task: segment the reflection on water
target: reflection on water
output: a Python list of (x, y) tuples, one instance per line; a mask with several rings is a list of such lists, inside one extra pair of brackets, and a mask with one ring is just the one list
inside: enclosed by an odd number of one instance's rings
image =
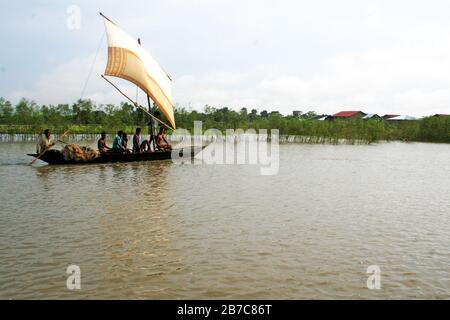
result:
[[(242, 166), (176, 165), (169, 161), (106, 165), (29, 167), (25, 153), (33, 149), (33, 143), (0, 143), (0, 177), (0, 298), (163, 298), (335, 298), (450, 298), (450, 228), (449, 221), (450, 149), (449, 145), (392, 143), (369, 146), (281, 145), (280, 150), (280, 173), (275, 176), (260, 176)], [(81, 267), (82, 290), (74, 292), (66, 289), (66, 269), (71, 263)], [(379, 265), (382, 271), (382, 291), (371, 291), (366, 288), (366, 268), (371, 265)]]

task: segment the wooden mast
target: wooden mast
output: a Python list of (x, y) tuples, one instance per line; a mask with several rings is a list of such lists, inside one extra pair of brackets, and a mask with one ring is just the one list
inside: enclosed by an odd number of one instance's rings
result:
[(111, 19), (107, 17), (101, 12), (99, 12), (100, 16), (101, 16), (112, 23), (115, 24)]
[[(150, 135), (152, 142), (153, 146), (153, 150), (156, 151), (156, 145), (155, 141), (156, 137), (154, 135), (154, 124), (151, 118), (150, 121)], [(149, 95), (147, 93), (147, 97), (148, 111), (151, 115), (152, 114), (152, 110), (151, 99)], [(138, 38), (138, 44), (141, 45), (141, 40), (142, 39)]]

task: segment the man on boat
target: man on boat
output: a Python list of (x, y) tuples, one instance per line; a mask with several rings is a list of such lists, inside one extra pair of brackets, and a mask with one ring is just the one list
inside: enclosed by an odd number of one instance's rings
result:
[(101, 138), (98, 141), (98, 149), (100, 153), (104, 153), (110, 151), (111, 149), (111, 148), (107, 146), (106, 141), (106, 132), (102, 132), (101, 134)]
[(128, 145), (128, 137), (126, 133), (127, 132), (123, 132), (121, 138), (121, 142), (122, 142), (121, 144), (122, 148), (124, 151), (129, 152)]
[(163, 127), (160, 127), (160, 129), (156, 139), (157, 148), (160, 150), (165, 151), (172, 150), (172, 147), (165, 138), (164, 129)]
[(141, 128), (136, 128), (136, 131), (133, 137), (133, 152), (135, 153), (139, 153), (143, 152), (147, 150), (150, 150), (150, 146), (147, 140), (142, 141), (141, 130)]
[[(155, 142), (156, 144), (156, 138), (158, 134), (158, 123), (153, 116), (150, 120), (149, 125), (150, 138), (148, 142), (149, 146), (153, 143), (154, 151), (156, 151), (156, 147)], [(160, 112), (157, 110), (155, 110), (154, 115), (154, 117), (158, 117), (160, 116)]]
[(115, 152), (120, 152), (124, 151), (123, 142), (122, 140), (123, 136), (123, 131), (119, 130), (121, 131), (118, 131), (116, 136), (113, 142), (113, 146), (112, 146), (111, 150)]
[(38, 142), (36, 146), (36, 153), (39, 154), (50, 149), (51, 147), (55, 145), (55, 141), (54, 143), (51, 139), (50, 129), (45, 129), (43, 133), (43, 134), (40, 135)]

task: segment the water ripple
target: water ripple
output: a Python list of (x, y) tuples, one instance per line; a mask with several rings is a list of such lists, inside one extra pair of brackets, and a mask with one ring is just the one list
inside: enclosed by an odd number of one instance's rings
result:
[[(31, 142), (0, 144), (0, 274), (0, 299), (55, 299), (102, 298), (171, 299), (266, 299), (275, 298), (298, 299), (393, 299), (450, 298), (450, 236), (448, 187), (450, 183), (449, 145), (391, 143), (368, 146), (280, 145), (280, 170), (279, 175), (264, 177), (251, 174), (240, 166), (175, 165), (169, 162), (76, 166), (27, 166), (29, 159), (23, 155), (34, 147)], [(82, 274), (82, 291), (74, 292), (66, 289), (66, 267), (71, 264), (79, 264)], [(382, 269), (382, 291), (371, 291), (366, 288), (367, 268), (376, 264)]]

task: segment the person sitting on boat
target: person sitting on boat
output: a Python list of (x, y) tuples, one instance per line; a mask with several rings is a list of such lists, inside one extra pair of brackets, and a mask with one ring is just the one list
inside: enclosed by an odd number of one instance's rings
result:
[(150, 146), (148, 141), (146, 140), (145, 140), (141, 142), (142, 138), (141, 133), (141, 128), (136, 128), (136, 131), (133, 137), (133, 152), (138, 153), (145, 152), (143, 151), (150, 150)]
[(115, 152), (120, 152), (124, 151), (122, 139), (123, 137), (123, 131), (118, 131), (116, 136), (113, 142), (113, 145), (111, 150)]
[(122, 134), (122, 147), (125, 152), (130, 152), (130, 150), (128, 148), (128, 137), (126, 133), (124, 131)]
[(104, 153), (110, 151), (111, 149), (111, 148), (107, 146), (106, 141), (106, 132), (102, 132), (101, 134), (101, 138), (98, 141), (98, 149), (100, 153)]
[(158, 149), (163, 151), (172, 150), (172, 147), (165, 138), (164, 129), (163, 127), (160, 127), (160, 129), (156, 139), (156, 144)]
[(43, 134), (40, 135), (38, 142), (36, 146), (36, 152), (37, 154), (41, 154), (42, 152), (46, 151), (56, 144), (51, 139), (51, 134), (49, 129), (45, 129), (43, 133)]

